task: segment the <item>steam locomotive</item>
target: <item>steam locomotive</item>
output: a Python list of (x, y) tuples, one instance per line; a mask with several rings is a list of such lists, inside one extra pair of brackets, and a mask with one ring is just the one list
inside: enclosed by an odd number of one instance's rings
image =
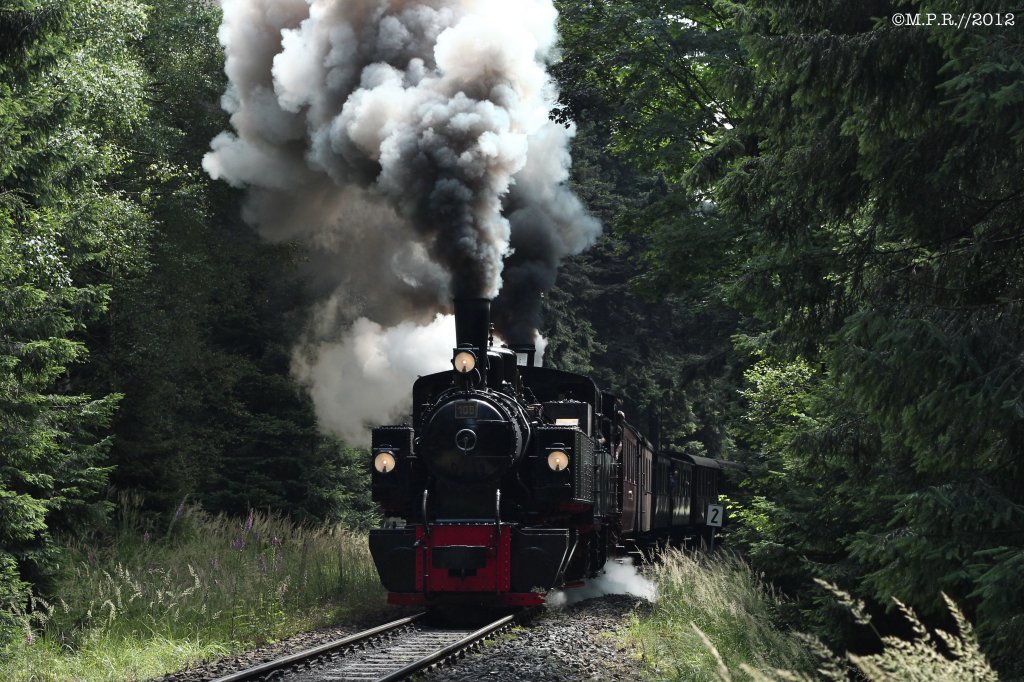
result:
[(536, 366), (534, 346), (494, 347), (490, 340), (490, 301), (483, 299), (455, 300), (456, 338), (451, 370), (420, 377), (413, 385), (413, 426), (382, 426), (372, 430), (372, 496), (385, 515), (385, 524), (368, 537), (372, 556), (390, 603), (424, 605), (532, 606), (542, 604), (549, 590), (578, 585), (599, 572), (614, 551), (704, 534), (706, 505), (717, 501), (723, 462), (706, 458), (655, 452), (650, 442), (625, 419), (618, 400), (584, 375)]

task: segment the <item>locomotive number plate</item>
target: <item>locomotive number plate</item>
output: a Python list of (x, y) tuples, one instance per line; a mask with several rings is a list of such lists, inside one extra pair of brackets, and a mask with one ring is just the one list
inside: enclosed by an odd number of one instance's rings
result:
[(478, 403), (471, 401), (457, 403), (455, 407), (455, 417), (458, 419), (475, 419), (478, 415)]

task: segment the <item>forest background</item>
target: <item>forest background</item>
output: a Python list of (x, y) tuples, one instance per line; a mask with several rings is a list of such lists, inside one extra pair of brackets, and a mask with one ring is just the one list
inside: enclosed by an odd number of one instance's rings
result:
[[(563, 59), (552, 67), (563, 93), (558, 118), (577, 121), (573, 184), (606, 230), (596, 247), (566, 263), (545, 307), (549, 364), (588, 373), (626, 398), (630, 417), (666, 449), (743, 461), (750, 469), (730, 542), (792, 600), (781, 616), (841, 647), (872, 637), (811, 581), (820, 577), (862, 597), (883, 620), (894, 596), (942, 625), (944, 592), (965, 608), (999, 668), (1018, 675), (1024, 635), (1024, 305), (1024, 46), (1020, 26), (896, 26), (896, 14), (987, 12), (1024, 22), (1021, 8), (998, 2), (686, 2), (682, 0), (559, 3)], [(251, 509), (273, 510), (300, 520), (343, 521), (356, 528), (372, 524), (363, 453), (318, 432), (310, 400), (289, 375), (290, 351), (310, 302), (300, 247), (262, 243), (239, 216), (240, 192), (207, 177), (200, 165), (211, 139), (228, 125), (218, 102), (225, 85), (217, 5), (203, 0), (7, 0), (0, 11), (0, 606), (17, 610), (33, 591), (45, 595), (69, 538), (100, 537), (113, 527), (118, 494), (141, 494), (150, 523), (163, 526), (185, 502), (244, 517)]]

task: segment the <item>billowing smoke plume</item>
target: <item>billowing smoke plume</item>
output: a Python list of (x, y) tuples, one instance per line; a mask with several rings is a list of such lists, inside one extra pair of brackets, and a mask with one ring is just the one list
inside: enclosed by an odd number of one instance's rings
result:
[[(243, 216), (270, 240), (301, 242), (308, 250), (314, 283), (325, 301), (296, 360), (296, 372), (309, 383), (327, 425), (338, 410), (352, 410), (345, 398), (361, 381), (372, 379), (351, 356), (373, 322), (377, 338), (408, 338), (410, 328), (395, 326), (413, 321), (439, 333), (435, 313), (448, 311), (453, 296), (494, 298), (499, 333), (512, 344), (535, 339), (541, 293), (551, 288), (560, 261), (592, 244), (601, 229), (567, 187), (571, 131), (547, 119), (557, 94), (544, 66), (556, 41), (556, 13), (550, 0), (222, 0), (224, 16), (219, 37), (226, 50), (229, 87), (222, 100), (235, 131), (217, 135), (203, 165), (212, 176), (249, 189)], [(414, 369), (419, 374), (444, 369), (453, 339), (447, 333), (442, 347), (444, 354)], [(410, 377), (394, 376), (407, 393)], [(326, 371), (331, 362), (348, 369)], [(380, 411), (364, 416), (382, 422)]]

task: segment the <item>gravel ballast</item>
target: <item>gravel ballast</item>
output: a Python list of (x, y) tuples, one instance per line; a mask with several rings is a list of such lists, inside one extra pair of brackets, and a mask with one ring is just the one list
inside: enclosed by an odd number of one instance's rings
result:
[[(424, 682), (508, 682), (526, 680), (567, 681), (596, 680), (634, 681), (640, 678), (641, 665), (636, 654), (622, 644), (624, 631), (633, 612), (645, 613), (649, 608), (649, 601), (629, 595), (606, 595), (566, 606), (546, 608), (535, 614), (524, 624), (482, 645), (475, 652), (416, 677)], [(304, 633), (255, 650), (159, 678), (155, 682), (197, 682), (209, 680), (308, 648), (336, 640), (364, 629), (409, 615), (414, 612), (403, 609), (382, 611), (358, 622)]]
[(645, 599), (628, 595), (606, 595), (559, 608), (549, 608), (537, 615), (527, 624), (496, 640), (484, 644), (478, 650), (453, 664), (443, 666), (418, 678), (426, 682), (504, 682), (542, 680), (549, 681), (618, 680), (633, 682), (641, 678), (641, 665), (635, 652), (620, 643), (632, 612), (645, 613), (651, 606)]

